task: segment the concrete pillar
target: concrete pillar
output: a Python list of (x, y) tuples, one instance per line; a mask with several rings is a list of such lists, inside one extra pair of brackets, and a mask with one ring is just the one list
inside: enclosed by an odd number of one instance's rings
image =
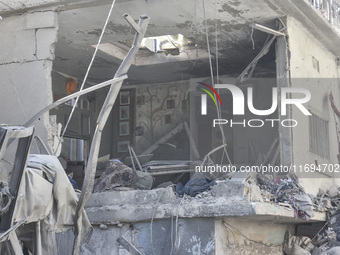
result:
[[(52, 102), (52, 84), (51, 77), (52, 65), (54, 58), (54, 45), (57, 39), (58, 23), (58, 14), (53, 10), (31, 10), (30, 12), (4, 17), (0, 22), (0, 99), (1, 104), (0, 113), (0, 123), (12, 125), (22, 125), (36, 113), (44, 107)], [(34, 123), (35, 129), (35, 135), (39, 136), (48, 145), (48, 136), (51, 130), (49, 123), (49, 117), (47, 113)], [(31, 149), (34, 153), (35, 146)]]
[[(285, 87), (289, 87), (288, 60), (288, 51), (287, 42), (284, 37), (278, 37), (276, 45), (276, 62), (277, 78), (278, 96), (281, 92), (281, 89)], [(292, 148), (292, 127), (284, 127), (281, 125), (279, 125), (279, 137), (281, 164), (285, 166), (289, 166), (293, 163)], [(291, 106), (289, 105), (285, 106), (287, 107), (286, 111), (288, 115), (284, 116), (281, 115), (282, 110), (280, 104), (281, 106), (281, 97), (279, 97), (279, 111), (278, 109), (280, 123), (282, 119), (291, 119)]]

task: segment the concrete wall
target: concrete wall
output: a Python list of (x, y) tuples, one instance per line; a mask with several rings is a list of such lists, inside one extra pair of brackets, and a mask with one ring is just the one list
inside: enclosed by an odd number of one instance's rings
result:
[[(151, 222), (124, 223), (116, 225), (95, 225), (91, 239), (84, 243), (81, 249), (83, 255), (125, 255), (129, 254), (116, 240), (122, 235), (139, 250), (143, 254), (147, 255), (151, 254), (164, 255), (172, 254), (185, 255), (243, 255), (264, 254), (282, 255), (282, 244), (284, 240), (284, 236), (287, 229), (294, 235), (294, 225), (285, 223), (275, 223), (268, 221), (258, 221), (242, 218), (225, 218), (221, 219), (207, 218), (179, 218), (177, 222), (175, 217), (172, 219), (167, 219), (155, 220)], [(71, 254), (74, 236), (71, 230), (57, 235), (58, 254)]]
[[(33, 11), (25, 13), (20, 15), (8, 17), (0, 20), (0, 32), (1, 36), (0, 45), (0, 67), (1, 87), (0, 100), (2, 104), (0, 111), (0, 123), (15, 125), (22, 125), (36, 113), (44, 107), (52, 102), (51, 77), (52, 63), (54, 59), (54, 43), (56, 42), (58, 26), (57, 14), (53, 10)], [(34, 123), (35, 129), (35, 134), (41, 137), (46, 144), (48, 140), (48, 130), (50, 129), (48, 112)]]
[(267, 221), (257, 221), (238, 218), (225, 218), (220, 220), (215, 221), (216, 251), (216, 255), (242, 255), (265, 254), (282, 255), (282, 245), (287, 228), (294, 235), (294, 226), (287, 224), (273, 224), (273, 222)]
[[(336, 132), (336, 121), (340, 121), (334, 115), (328, 97), (331, 91), (332, 92), (338, 108), (340, 108), (339, 99), (340, 99), (339, 76), (340, 69), (336, 62), (336, 57), (330, 52), (296, 21), (292, 18), (288, 18), (287, 22), (289, 50), (290, 50), (290, 63), (291, 85), (293, 87), (307, 88), (311, 93), (312, 99), (305, 105), (309, 110), (329, 123), (330, 148), (330, 159), (324, 158), (310, 152), (309, 147), (309, 128), (308, 117), (295, 107), (292, 108), (292, 118), (298, 121), (298, 126), (293, 128), (293, 161), (295, 165), (313, 164), (317, 161), (319, 165), (323, 163), (330, 164), (338, 163), (337, 156), (338, 152), (338, 148)], [(316, 193), (320, 187), (324, 189), (338, 181), (330, 178), (332, 174), (315, 173), (311, 174), (302, 173), (298, 173), (302, 184), (308, 193)]]
[[(294, 235), (294, 224), (298, 224), (294, 217), (294, 211), (268, 203), (249, 203), (243, 195), (244, 186), (241, 182), (225, 181), (213, 186), (211, 191), (201, 197), (194, 198), (187, 196), (183, 198), (177, 197), (171, 187), (164, 189), (120, 191), (93, 193), (85, 208), (90, 221), (94, 226), (93, 236), (83, 244), (82, 248), (85, 254), (115, 255), (120, 254), (127, 255), (126, 251), (116, 242), (117, 238), (122, 235), (138, 249), (143, 254), (148, 255), (152, 254), (161, 255), (177, 254), (209, 255), (256, 254), (282, 254), (281, 247), (286, 229)], [(70, 254), (70, 249), (72, 249), (73, 237), (72, 231), (58, 235), (57, 240), (59, 254)]]

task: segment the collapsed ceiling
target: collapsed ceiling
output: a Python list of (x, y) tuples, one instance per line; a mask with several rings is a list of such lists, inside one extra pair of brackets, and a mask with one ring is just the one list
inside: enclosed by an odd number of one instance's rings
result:
[[(125, 43), (132, 40), (134, 32), (122, 16), (125, 12), (136, 20), (143, 14), (151, 17), (146, 36), (150, 37), (181, 34), (190, 41), (190, 44), (174, 54), (162, 51), (155, 53), (147, 49), (141, 49), (135, 61), (128, 74), (127, 84), (146, 84), (173, 81), (199, 77), (210, 76), (205, 20), (207, 25), (214, 75), (218, 63), (218, 74), (223, 75), (238, 76), (262, 48), (269, 34), (256, 30), (252, 31), (250, 24), (254, 22), (276, 29), (277, 14), (268, 6), (265, 0), (255, 1), (248, 0), (242, 1), (234, 0), (226, 1), (214, 0), (205, 2), (205, 15), (202, 1), (193, 0), (181, 1), (150, 0), (142, 1), (133, 1), (116, 2), (88, 79), (89, 83), (96, 83), (112, 78), (122, 59), (129, 48)], [(66, 74), (82, 80), (85, 74), (106, 19), (110, 5), (103, 5), (61, 11), (59, 17), (59, 24), (58, 41), (56, 45), (56, 57), (54, 63), (54, 71)], [(276, 70), (273, 55), (270, 62), (263, 61), (263, 70)]]

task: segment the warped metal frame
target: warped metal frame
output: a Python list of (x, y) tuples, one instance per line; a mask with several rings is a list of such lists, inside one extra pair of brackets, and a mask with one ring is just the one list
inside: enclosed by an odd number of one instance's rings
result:
[[(89, 198), (92, 193), (97, 164), (102, 132), (120, 90), (123, 81), (118, 81), (112, 84), (102, 107), (101, 111), (97, 120), (95, 131), (92, 141), (88, 162), (85, 171), (85, 176), (82, 189), (77, 208), (75, 222), (75, 237), (73, 250), (73, 254), (75, 255), (79, 254), (81, 241), (82, 241), (81, 214), (84, 207)], [(127, 14), (122, 15), (126, 20), (136, 31), (132, 47), (116, 72), (114, 78), (118, 78), (127, 73), (139, 49), (147, 28), (149, 21), (149, 17), (145, 15), (140, 16), (138, 24)]]

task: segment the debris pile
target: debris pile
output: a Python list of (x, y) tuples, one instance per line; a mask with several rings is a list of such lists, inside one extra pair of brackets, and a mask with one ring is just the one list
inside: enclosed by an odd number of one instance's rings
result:
[(322, 255), (335, 255), (340, 254), (340, 196), (339, 187), (335, 186), (331, 186), (327, 191), (319, 190), (317, 196), (310, 195), (314, 211), (327, 212), (327, 222), (312, 239), (307, 237), (299, 236), (292, 236), (288, 233), (286, 234), (285, 241), (283, 247), (284, 252), (289, 255), (303, 254)]
[(321, 189), (319, 189), (319, 191), (316, 197), (311, 196), (314, 204), (314, 210), (321, 211), (319, 212), (330, 211), (334, 211), (340, 209), (340, 193), (337, 186), (331, 186), (326, 192)]
[(340, 243), (337, 239), (336, 234), (333, 229), (329, 227), (323, 233), (317, 234), (312, 240), (308, 237), (304, 236), (291, 236), (288, 230), (286, 233), (285, 240), (283, 246), (283, 250), (285, 254), (290, 255), (336, 255), (340, 254)]
[[(269, 175), (259, 174), (248, 176), (246, 181), (247, 185), (251, 187), (253, 191), (256, 190), (252, 185), (257, 185), (260, 189), (263, 201), (268, 202), (273, 202), (283, 206), (287, 206), (293, 208), (295, 213), (295, 218), (300, 217), (307, 220), (314, 216), (313, 209), (313, 203), (309, 195), (305, 193), (304, 189), (299, 184), (297, 177), (293, 175), (276, 177)], [(254, 197), (251, 191), (247, 197)], [(250, 201), (254, 201), (254, 199), (250, 199)]]
[(323, 212), (327, 211), (327, 218), (328, 220), (323, 229), (320, 230), (318, 234), (314, 237), (313, 244), (322, 252), (327, 251), (327, 254), (340, 254), (340, 196), (339, 187), (335, 186), (331, 186), (326, 192), (320, 189), (316, 197), (312, 197), (314, 205), (314, 210)]
[(147, 173), (141, 171), (135, 170), (125, 165), (119, 160), (109, 160), (104, 171), (96, 181), (94, 187), (94, 192), (101, 192), (105, 191), (112, 190), (123, 187), (127, 188), (142, 189), (151, 189), (153, 182), (153, 178)]
[(289, 231), (287, 231), (285, 235), (285, 240), (283, 246), (283, 250), (285, 254), (290, 255), (310, 255), (313, 251), (315, 248), (310, 238), (303, 236), (291, 236), (291, 235)]
[(329, 227), (319, 234), (316, 235), (313, 241), (314, 246), (321, 252), (327, 251), (335, 247), (336, 247), (340, 246), (340, 242), (337, 240), (337, 236), (333, 228)]

